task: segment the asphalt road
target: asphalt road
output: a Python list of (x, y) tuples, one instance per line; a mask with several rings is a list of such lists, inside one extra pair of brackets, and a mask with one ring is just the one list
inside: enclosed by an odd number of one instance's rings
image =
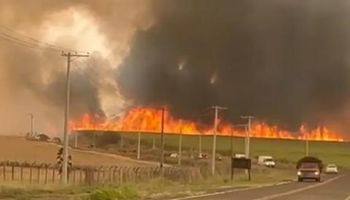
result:
[(284, 184), (272, 186), (258, 188), (252, 189), (240, 189), (218, 193), (217, 194), (205, 195), (197, 197), (180, 198), (176, 200), (350, 200), (350, 172), (349, 174), (329, 175), (324, 175), (323, 179), (320, 183), (311, 181), (299, 183), (300, 182), (295, 182)]

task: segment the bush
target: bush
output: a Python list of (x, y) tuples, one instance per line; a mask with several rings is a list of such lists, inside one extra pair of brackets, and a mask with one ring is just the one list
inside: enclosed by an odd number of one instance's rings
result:
[(139, 197), (136, 191), (128, 187), (123, 187), (121, 188), (111, 188), (99, 189), (93, 192), (90, 196), (90, 200), (135, 200), (139, 199)]

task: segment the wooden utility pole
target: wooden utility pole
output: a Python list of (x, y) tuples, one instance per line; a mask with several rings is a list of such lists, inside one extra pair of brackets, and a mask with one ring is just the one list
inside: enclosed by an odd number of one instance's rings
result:
[(68, 125), (69, 121), (69, 116), (70, 96), (70, 65), (73, 57), (87, 57), (89, 56), (88, 52), (87, 54), (80, 54), (76, 52), (75, 53), (69, 52), (62, 52), (62, 56), (67, 57), (67, 64), (66, 83), (66, 99), (65, 106), (64, 125), (64, 129), (63, 148), (63, 161), (62, 180), (63, 184), (67, 184), (68, 182), (68, 139), (69, 129)]

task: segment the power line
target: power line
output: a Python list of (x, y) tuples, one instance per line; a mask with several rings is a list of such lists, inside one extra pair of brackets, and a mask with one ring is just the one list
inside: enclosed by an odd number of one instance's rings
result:
[(68, 48), (62, 47), (42, 41), (18, 32), (3, 25), (0, 25), (0, 39), (4, 40), (8, 42), (32, 49), (36, 49), (41, 50), (46, 49), (51, 50), (56, 52), (69, 51), (76, 52), (78, 51), (74, 50)]
[(43, 45), (43, 44), (38, 43), (30, 42), (26, 40), (24, 40), (20, 38), (18, 38), (3, 32), (0, 32), (0, 37), (3, 39), (8, 41), (9, 42), (18, 44), (22, 46), (27, 47), (39, 49), (47, 49), (52, 50), (57, 52), (58, 51), (62, 51), (62, 49), (59, 49)]
[(37, 39), (24, 34), (18, 32), (10, 28), (3, 25), (0, 25), (0, 28), (8, 32), (12, 32), (11, 33), (21, 37), (24, 38), (28, 39), (28, 40), (33, 42), (35, 43), (42, 44), (48, 47), (55, 48), (53, 49), (62, 50), (60, 51), (65, 50), (74, 51), (76, 50), (65, 48), (66, 47), (61, 47), (57, 45), (51, 44), (47, 42), (41, 41)]

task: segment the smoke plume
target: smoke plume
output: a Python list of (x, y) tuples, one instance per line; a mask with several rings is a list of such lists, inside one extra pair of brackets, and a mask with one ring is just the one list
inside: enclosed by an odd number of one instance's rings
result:
[[(1, 91), (0, 98), (0, 118), (1, 124), (0, 133), (9, 133), (29, 130), (29, 113), (33, 113), (35, 117), (35, 130), (61, 134), (65, 99), (66, 57), (62, 57), (60, 51), (55, 51), (46, 47), (32, 47), (28, 43), (34, 43), (38, 40), (54, 44), (60, 47), (85, 51), (90, 51), (90, 57), (75, 59), (71, 65), (71, 119), (78, 119), (84, 114), (90, 114), (100, 117), (105, 117), (118, 111), (124, 105), (124, 100), (120, 94), (112, 73), (129, 51), (129, 43), (136, 29), (146, 28), (151, 21), (148, 13), (149, 1), (138, 2), (140, 1), (106, 0), (102, 2), (93, 0), (65, 0), (61, 1), (39, 0), (34, 2), (30, 0), (17, 1), (7, 0), (0, 0), (0, 87)], [(20, 40), (25, 40), (24, 44)]]
[(344, 110), (348, 106), (350, 91), (349, 55), (350, 45), (350, 28), (347, 24), (349, 18), (350, 2), (337, 0), (333, 1), (324, 0), (320, 1), (269, 0), (265, 1), (207, 0), (160, 0), (153, 3), (154, 22), (148, 29), (138, 31), (132, 42), (130, 53), (119, 68), (117, 78), (122, 88), (123, 94), (132, 99), (136, 105), (168, 105), (178, 115), (190, 118), (195, 114), (212, 105), (228, 106), (229, 110), (224, 113), (226, 120), (237, 121), (240, 115), (250, 114), (261, 120), (295, 130), (304, 122), (313, 125), (335, 121), (340, 115), (343, 120)]

